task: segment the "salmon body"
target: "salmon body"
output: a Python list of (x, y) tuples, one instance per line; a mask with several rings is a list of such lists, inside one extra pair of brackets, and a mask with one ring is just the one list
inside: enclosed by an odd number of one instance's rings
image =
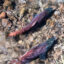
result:
[(23, 33), (29, 30), (33, 27), (33, 29), (36, 24), (40, 25), (40, 24), (45, 22), (46, 20), (52, 16), (56, 9), (50, 8), (45, 9), (43, 12), (42, 12), (34, 17), (30, 23), (21, 29), (17, 31), (13, 32), (10, 33), (9, 36), (15, 36)]
[(55, 41), (58, 39), (56, 37), (52, 37), (50, 38), (46, 41), (45, 42), (35, 46), (32, 48), (22, 56), (21, 55), (17, 61), (15, 60), (11, 61), (11, 63), (9, 64), (25, 64), (30, 62), (38, 58), (42, 59), (46, 59), (47, 52), (50, 50), (53, 45), (54, 43), (55, 45)]

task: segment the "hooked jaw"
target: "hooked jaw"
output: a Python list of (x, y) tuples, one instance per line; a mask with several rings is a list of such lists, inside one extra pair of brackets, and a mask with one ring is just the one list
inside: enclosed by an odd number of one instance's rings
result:
[(55, 9), (53, 8), (47, 8), (46, 10), (45, 8), (46, 15), (44, 17), (45, 22), (47, 19), (48, 19), (53, 15), (56, 10), (56, 7)]
[(47, 11), (47, 12), (52, 14), (53, 13), (56, 11), (56, 8), (48, 8), (44, 10)]

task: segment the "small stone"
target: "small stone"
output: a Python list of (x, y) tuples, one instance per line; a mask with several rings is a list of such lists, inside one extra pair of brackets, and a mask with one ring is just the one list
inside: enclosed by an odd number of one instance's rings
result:
[(19, 14), (20, 20), (24, 14), (26, 10), (26, 4), (22, 4), (24, 5), (21, 5), (19, 10)]
[(1, 46), (0, 47), (0, 54), (7, 54), (7, 49), (5, 47)]
[(47, 22), (47, 25), (50, 25), (48, 26), (53, 27), (55, 23), (54, 19), (53, 21), (49, 19)]
[(15, 58), (13, 57), (17, 58), (18, 56), (19, 55), (15, 52), (12, 53), (12, 58)]
[(4, 44), (6, 40), (5, 41), (5, 36), (3, 32), (0, 31), (0, 45), (6, 45)]
[(11, 47), (9, 42), (6, 42), (6, 43), (5, 47), (8, 48), (10, 48)]
[(20, 11), (20, 16), (22, 16), (25, 10), (25, 8), (21, 8)]
[(7, 26), (8, 22), (8, 20), (6, 19), (2, 19), (2, 26), (5, 27)]
[(24, 42), (21, 40), (19, 40), (18, 44), (23, 45), (24, 45)]
[(10, 23), (8, 23), (7, 27), (10, 28), (12, 24)]
[(15, 8), (15, 4), (14, 0), (13, 1), (11, 0), (5, 0), (3, 6), (4, 9), (9, 10), (13, 10), (11, 9)]
[(43, 11), (43, 5), (41, 1), (42, 0), (39, 0), (39, 5), (41, 10)]
[(30, 16), (30, 20), (34, 19), (33, 18), (33, 16)]
[(59, 57), (62, 53), (62, 51), (58, 49), (57, 49), (53, 56), (54, 56), (54, 58), (55, 60), (59, 58)]
[(6, 17), (6, 13), (4, 12), (3, 11), (0, 15), (0, 19), (5, 18)]
[(62, 4), (59, 4), (59, 8), (60, 12), (64, 11), (64, 4), (60, 3)]
[(32, 10), (30, 7), (28, 11), (30, 14)]
[(60, 11), (55, 11), (54, 15), (60, 15)]
[(29, 64), (35, 64), (35, 61), (33, 61)]
[(55, 3), (57, 1), (55, 0), (51, 0), (52, 3)]
[(56, 0), (56, 2), (61, 3), (63, 3), (64, 1), (64, 0)]
[(7, 16), (9, 16), (13, 13), (12, 12), (8, 10), (7, 12), (6, 10)]
[(19, 3), (26, 3), (26, 1), (24, 0), (18, 0)]
[(31, 35), (29, 38), (30, 43), (31, 42), (33, 41), (33, 37)]

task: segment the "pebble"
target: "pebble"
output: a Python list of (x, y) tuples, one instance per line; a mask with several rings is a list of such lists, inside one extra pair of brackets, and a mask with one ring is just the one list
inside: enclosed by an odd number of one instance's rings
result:
[(6, 13), (4, 12), (3, 11), (0, 15), (0, 19), (5, 18), (6, 17)]
[(7, 54), (7, 49), (5, 47), (1, 46), (0, 47), (0, 54)]
[(4, 9), (9, 10), (13, 9), (12, 5), (13, 7), (12, 2), (11, 0), (10, 0), (5, 0), (3, 5)]
[(54, 15), (60, 15), (60, 11), (55, 11)]
[(12, 58), (13, 58), (16, 57), (14, 58), (18, 57), (18, 54), (15, 52), (12, 53)]
[(7, 15), (11, 15), (13, 13), (10, 11), (6, 11)]
[(59, 4), (59, 9), (61, 12), (64, 11), (64, 4)]
[(55, 3), (57, 1), (55, 0), (51, 0), (52, 3)]
[(64, 1), (64, 0), (56, 0), (56, 2), (61, 3), (63, 3)]
[(24, 14), (27, 9), (26, 8), (27, 5), (25, 4), (18, 6), (20, 7), (19, 11), (19, 15), (20, 19), (22, 18)]
[(34, 41), (33, 40), (33, 36), (30, 36), (29, 39), (30, 42)]
[(2, 19), (2, 26), (5, 27), (7, 26), (8, 22), (8, 20), (6, 19)]
[(19, 3), (26, 3), (26, 1), (24, 0), (18, 0)]
[(19, 16), (22, 17), (24, 12), (25, 12), (25, 8), (24, 7), (20, 9), (20, 11)]
[(41, 9), (42, 12), (43, 10), (43, 5), (41, 1), (42, 0), (39, 0), (39, 5)]
[(9, 41), (8, 43), (7, 41), (5, 47), (7, 48), (11, 48)]
[(0, 32), (0, 40), (0, 45), (4, 43), (1, 43), (1, 42), (5, 42), (6, 40), (5, 41), (5, 36), (3, 32)]
[(18, 44), (23, 46), (25, 44), (21, 39), (20, 41), (19, 39)]

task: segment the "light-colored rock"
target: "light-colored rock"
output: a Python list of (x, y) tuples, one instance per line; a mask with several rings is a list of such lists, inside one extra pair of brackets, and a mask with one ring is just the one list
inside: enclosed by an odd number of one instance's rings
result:
[(2, 19), (2, 26), (5, 27), (7, 26), (8, 22), (8, 20), (6, 19)]

